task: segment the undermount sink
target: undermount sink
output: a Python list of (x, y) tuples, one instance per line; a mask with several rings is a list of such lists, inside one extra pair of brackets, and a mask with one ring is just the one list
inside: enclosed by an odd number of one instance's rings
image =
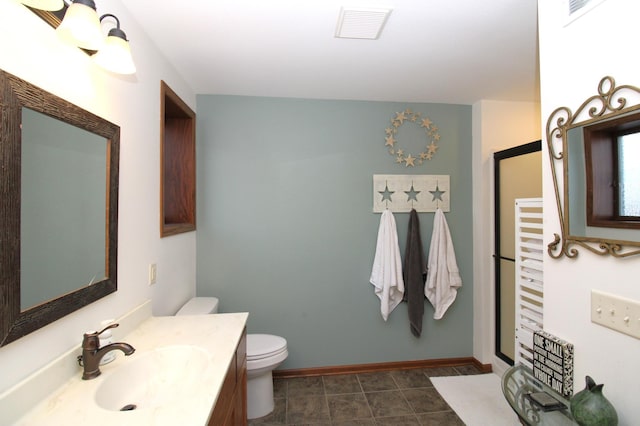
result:
[(147, 352), (133, 355), (122, 360), (122, 365), (109, 374), (104, 374), (94, 380), (102, 380), (97, 390), (95, 396), (96, 403), (104, 409), (118, 411), (126, 411), (160, 407), (179, 400), (190, 397), (198, 388), (197, 384), (209, 366), (209, 353), (199, 347), (187, 345), (177, 345), (157, 348)]

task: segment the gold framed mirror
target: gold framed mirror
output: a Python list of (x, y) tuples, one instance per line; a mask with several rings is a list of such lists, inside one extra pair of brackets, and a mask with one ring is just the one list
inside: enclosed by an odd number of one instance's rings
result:
[(569, 107), (559, 107), (551, 113), (546, 125), (546, 137), (561, 231), (548, 246), (548, 254), (554, 258), (576, 258), (581, 247), (598, 255), (622, 258), (640, 254), (640, 169), (634, 163), (640, 154), (640, 88), (629, 85), (616, 86), (615, 80), (609, 76), (604, 76), (599, 83), (596, 94), (586, 99), (574, 112)]
[(0, 70), (0, 192), (2, 196), (0, 209), (0, 346), (7, 344), (97, 300), (117, 290), (118, 193), (120, 128), (113, 124), (17, 77)]

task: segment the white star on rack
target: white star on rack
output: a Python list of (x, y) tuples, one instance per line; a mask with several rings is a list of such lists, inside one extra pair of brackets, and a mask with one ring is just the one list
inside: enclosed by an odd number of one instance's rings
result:
[(385, 190), (383, 191), (378, 191), (382, 196), (382, 200), (380, 201), (384, 201), (386, 200), (392, 202), (392, 198), (391, 197), (395, 192), (396, 191), (391, 191), (389, 190), (387, 185), (385, 185)]
[(429, 191), (433, 196), (432, 201), (437, 201), (435, 200), (444, 201), (442, 198), (443, 194), (447, 191), (442, 191), (440, 190), (438, 185), (437, 185), (435, 190), (433, 191)]
[(413, 183), (410, 190), (411, 191), (403, 191), (408, 197), (407, 202), (412, 200), (417, 202), (417, 195), (422, 191), (416, 191), (414, 188)]

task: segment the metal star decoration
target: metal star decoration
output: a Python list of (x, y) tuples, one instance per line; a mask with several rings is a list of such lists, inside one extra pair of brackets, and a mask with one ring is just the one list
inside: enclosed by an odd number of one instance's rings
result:
[[(414, 111), (407, 107), (404, 111), (396, 112), (395, 117), (390, 120), (392, 126), (385, 128), (385, 146), (391, 147), (388, 150), (390, 155), (395, 155), (397, 164), (404, 164), (405, 167), (416, 167), (416, 160), (419, 166), (427, 160), (431, 160), (434, 156), (438, 148), (436, 144), (440, 139), (437, 126), (427, 117), (422, 118), (422, 114)], [(424, 129), (427, 139), (426, 149), (415, 156), (409, 153), (405, 155), (404, 149), (395, 149), (398, 141), (395, 137), (399, 128), (406, 123), (414, 123)]]
[(432, 143), (428, 146), (428, 153), (431, 154), (435, 154), (436, 150), (437, 152), (438, 147), (434, 142), (430, 142)]
[(414, 162), (416, 158), (412, 157), (412, 155), (410, 154), (404, 159), (405, 163), (405, 167), (411, 166), (415, 166)]

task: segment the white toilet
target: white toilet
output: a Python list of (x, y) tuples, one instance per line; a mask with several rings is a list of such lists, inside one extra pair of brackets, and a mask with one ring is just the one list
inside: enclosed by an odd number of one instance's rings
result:
[[(247, 407), (248, 419), (263, 417), (273, 411), (274, 405), (272, 371), (280, 365), (288, 356), (286, 339), (279, 336), (264, 334), (247, 334)], [(175, 315), (192, 315), (213, 314), (218, 312), (218, 299), (214, 297), (196, 297), (189, 300)]]

